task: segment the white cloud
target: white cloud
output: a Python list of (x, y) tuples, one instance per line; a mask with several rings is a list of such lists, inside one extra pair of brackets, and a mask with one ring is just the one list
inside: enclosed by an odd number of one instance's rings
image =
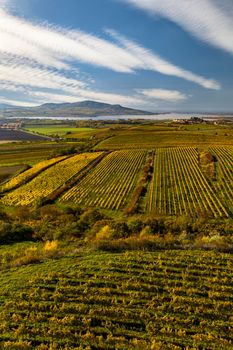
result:
[(3, 81), (6, 85), (8, 81), (11, 87), (12, 84), (20, 86), (27, 86), (41, 88), (47, 87), (53, 89), (59, 89), (63, 87), (64, 89), (69, 88), (75, 89), (76, 88), (85, 87), (85, 83), (79, 81), (71, 78), (67, 78), (60, 74), (47, 69), (36, 67), (28, 65), (19, 65), (15, 66), (14, 64), (11, 64), (0, 64), (0, 81)]
[[(219, 89), (220, 85), (215, 81), (183, 69), (169, 62), (158, 55), (116, 32), (109, 30), (110, 40), (103, 39), (79, 30), (73, 30), (42, 23), (35, 23), (9, 14), (3, 5), (11, 2), (0, 0), (1, 7), (0, 12), (0, 90), (22, 93), (23, 104), (25, 105), (24, 99), (29, 98), (29, 105), (33, 103), (53, 102), (72, 102), (84, 99), (93, 99), (110, 103), (137, 106), (145, 106), (145, 93), (135, 93), (131, 96), (101, 91), (97, 91), (93, 88), (94, 82), (89, 79), (81, 78), (77, 68), (77, 62), (81, 62), (121, 73), (133, 73), (139, 70), (145, 70), (152, 71), (181, 78), (195, 83), (205, 88), (214, 89)], [(46, 87), (47, 93), (43, 92)]]
[(222, 49), (232, 54), (233, 54), (233, 22), (232, 18), (233, 14), (233, 5), (232, 0), (153, 0), (122, 0), (146, 11), (149, 15), (162, 16), (174, 22), (196, 37), (214, 46)]
[(92, 91), (82, 89), (76, 90), (76, 94), (70, 95), (65, 94), (67, 93), (46, 92), (42, 91), (29, 91), (28, 94), (30, 97), (36, 99), (37, 103), (41, 104), (46, 102), (63, 103), (67, 102), (69, 103), (81, 101), (87, 99), (92, 99), (96, 101), (103, 102), (107, 102), (111, 104), (115, 104), (130, 105), (136, 107), (145, 105), (148, 103), (141, 97), (143, 96), (135, 95), (131, 96), (127, 96), (120, 94)]
[(33, 107), (39, 105), (36, 103), (31, 103), (27, 101), (18, 100), (14, 100), (10, 99), (0, 96), (0, 103), (6, 104), (14, 106), (25, 107)]
[(175, 90), (157, 89), (137, 89), (137, 92), (151, 99), (167, 101), (168, 102), (176, 102), (185, 100), (189, 97), (179, 91)]
[(58, 69), (70, 69), (73, 62), (79, 61), (110, 69), (117, 72), (127, 73), (131, 73), (137, 70), (151, 70), (163, 74), (176, 76), (196, 83), (206, 88), (218, 89), (219, 85), (214, 81), (200, 76), (188, 71), (182, 69), (172, 64), (150, 51), (112, 31), (111, 33), (118, 40), (117, 44), (80, 31), (68, 30), (61, 28), (39, 24), (35, 24), (8, 14), (5, 10), (0, 10), (0, 52), (9, 55), (10, 59), (14, 56), (19, 62), (20, 58), (25, 64), (25, 60), (41, 65)]
[(221, 85), (216, 81), (212, 79), (207, 79), (199, 75), (198, 75), (174, 65), (151, 52), (150, 50), (146, 49), (139, 45), (118, 34), (117, 32), (110, 30), (106, 31), (115, 38), (130, 52), (136, 57), (140, 59), (142, 63), (141, 69), (150, 70), (156, 71), (162, 74), (174, 76), (190, 81), (194, 82), (200, 85), (205, 88), (219, 90)]

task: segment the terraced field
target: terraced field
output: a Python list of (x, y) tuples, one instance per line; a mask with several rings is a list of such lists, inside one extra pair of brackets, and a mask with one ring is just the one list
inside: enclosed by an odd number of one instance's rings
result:
[(126, 203), (129, 196), (133, 191), (142, 170), (142, 168), (147, 152), (138, 150), (132, 151), (126, 151), (113, 152), (108, 155), (97, 165), (95, 169), (76, 185), (62, 196), (61, 201), (70, 201), (87, 206), (95, 206), (103, 208), (116, 209), (122, 208)]
[[(154, 161), (154, 168), (153, 177), (150, 185), (147, 205), (145, 209), (159, 214), (170, 215), (178, 215), (182, 214), (191, 215), (197, 215), (203, 212), (216, 217), (221, 216), (228, 216), (229, 212), (215, 192), (213, 187), (207, 180), (202, 172), (198, 162), (198, 152), (196, 148), (179, 148), (161, 148), (157, 149)], [(221, 189), (225, 194), (227, 191), (227, 187)], [(228, 167), (229, 172), (233, 170)], [(222, 157), (221, 162), (225, 163)], [(221, 164), (220, 162), (220, 169), (222, 169)]]
[(45, 198), (50, 194), (60, 187), (84, 168), (92, 161), (102, 154), (99, 151), (94, 153), (85, 153), (74, 156), (64, 160), (58, 163), (44, 171), (37, 176), (31, 181), (7, 194), (2, 198), (1, 202), (6, 205), (28, 205), (40, 199)]
[(231, 350), (233, 345), (233, 325), (232, 310), (233, 292), (232, 273), (233, 255), (229, 254), (201, 251), (171, 251), (156, 252), (128, 252), (119, 254), (94, 253), (80, 253), (79, 255), (46, 262), (42, 264), (20, 267), (14, 270), (2, 272), (0, 276), (0, 290), (1, 294), (0, 309), (0, 349), (5, 350), (15, 349), (60, 350), (83, 349), (141, 349), (145, 350), (158, 349), (198, 349)]

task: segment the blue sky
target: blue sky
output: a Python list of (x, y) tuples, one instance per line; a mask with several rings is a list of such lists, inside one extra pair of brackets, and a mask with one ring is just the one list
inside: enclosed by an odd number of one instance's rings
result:
[(31, 106), (49, 102), (74, 102), (88, 99), (154, 111), (204, 111), (208, 112), (233, 111), (233, 4), (232, 0), (15, 0), (0, 0), (0, 103), (27, 106)]

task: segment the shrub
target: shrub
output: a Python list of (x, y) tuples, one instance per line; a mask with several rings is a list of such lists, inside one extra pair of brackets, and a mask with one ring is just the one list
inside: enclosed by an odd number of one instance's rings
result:
[(105, 225), (105, 226), (100, 229), (100, 230), (96, 235), (96, 239), (97, 241), (101, 240), (105, 240), (111, 238), (113, 234), (113, 230), (111, 229), (109, 225)]
[(128, 237), (130, 233), (130, 231), (126, 223), (124, 222), (115, 222), (113, 221), (111, 225), (111, 227), (113, 231), (113, 237), (118, 238)]
[(32, 240), (33, 238), (33, 230), (29, 227), (26, 226), (22, 224), (14, 223), (13, 224), (4, 222), (0, 224), (0, 242), (1, 244), (8, 243), (19, 242), (23, 241)]

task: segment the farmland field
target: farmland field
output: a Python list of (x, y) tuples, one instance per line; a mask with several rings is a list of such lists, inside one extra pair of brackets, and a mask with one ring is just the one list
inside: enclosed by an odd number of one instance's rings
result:
[(178, 251), (169, 250), (158, 252), (129, 252), (118, 254), (96, 252), (84, 253), (55, 260), (51, 260), (38, 265), (23, 266), (9, 271), (2, 272), (0, 278), (0, 320), (0, 349), (57, 349), (61, 350), (80, 349), (165, 349), (208, 349), (223, 350), (232, 349), (233, 340), (232, 299), (233, 292), (232, 277), (232, 254), (200, 251)]
[[(157, 212), (158, 214), (173, 215), (180, 215), (184, 213), (187, 215), (197, 215), (204, 211), (214, 216), (228, 216), (229, 213), (227, 209), (216, 195), (216, 192), (202, 172), (198, 162), (198, 151), (194, 148), (175, 148), (161, 148), (157, 149), (154, 161), (154, 167), (153, 178), (151, 182), (150, 187), (147, 206), (147, 210)], [(221, 192), (230, 196), (231, 201), (233, 201), (233, 197), (223, 185)], [(223, 153), (227, 152), (230, 163), (233, 159), (230, 150), (229, 154), (226, 148), (221, 148)], [(212, 148), (213, 152), (219, 154), (218, 148)], [(229, 176), (232, 176), (232, 169), (228, 168)], [(220, 157), (222, 165), (224, 158)]]
[(197, 147), (198, 146), (206, 146), (217, 145), (221, 146), (226, 145), (232, 145), (233, 131), (231, 130), (217, 129), (204, 131), (183, 131), (185, 130), (178, 131), (174, 128), (172, 128), (168, 131), (162, 131), (154, 129), (150, 130), (148, 129), (143, 131), (139, 129), (135, 128), (135, 129), (127, 132), (121, 133), (115, 136), (109, 138), (98, 144), (95, 148), (97, 150), (103, 150), (107, 149), (116, 150), (124, 148), (127, 149), (149, 149), (159, 147), (191, 146)]
[(0, 349), (7, 350), (20, 349), (55, 350), (87, 349), (186, 350), (229, 350), (233, 348), (233, 321), (232, 316), (233, 286), (232, 282), (233, 220), (233, 139), (232, 128), (209, 125), (172, 126), (167, 124), (101, 128), (86, 142), (37, 142), (0, 145), (0, 163), (4, 173), (7, 165), (12, 167), (12, 173), (23, 170), (28, 164), (33, 166), (2, 184), (0, 207)]
[(25, 132), (17, 130), (12, 130), (4, 129), (0, 128), (0, 140), (3, 141), (36, 141), (45, 140), (45, 137), (40, 136)]
[(93, 160), (101, 154), (96, 152), (97, 153), (86, 153), (79, 155), (77, 155), (59, 162), (41, 173), (29, 182), (6, 195), (2, 199), (2, 203), (9, 205), (27, 205), (32, 203), (53, 193), (57, 189), (65, 183), (74, 176), (86, 166)]
[[(31, 143), (19, 142), (21, 143), (3, 144), (0, 145), (0, 166), (25, 165), (25, 164), (32, 165), (37, 163), (40, 161), (45, 160), (49, 157), (51, 158), (52, 154), (59, 152), (64, 149), (74, 146), (74, 143), (70, 142), (29, 142)], [(75, 146), (80, 145), (80, 143), (75, 143)]]
[(103, 159), (101, 163), (99, 163), (95, 169), (79, 183), (63, 195), (60, 201), (70, 201), (88, 206), (94, 206), (112, 209), (118, 209), (125, 204), (129, 195), (133, 190), (142, 169), (143, 161), (145, 160), (146, 152), (142, 151), (120, 151), (111, 153)]
[(71, 127), (64, 125), (55, 125), (35, 126), (30, 126), (30, 125), (25, 127), (25, 130), (36, 133), (49, 136), (57, 135), (58, 136), (66, 136), (75, 134), (76, 135), (86, 135), (86, 137), (91, 134), (96, 130), (92, 128), (80, 128), (69, 126)]
[(23, 165), (17, 165), (13, 166), (0, 166), (0, 184), (5, 181), (14, 176), (18, 174), (18, 172), (25, 170), (25, 166)]
[[(228, 217), (233, 215), (232, 201), (233, 203), (232, 178), (233, 150), (231, 146), (227, 147), (212, 146), (203, 150), (195, 147), (154, 148), (153, 168), (150, 176), (142, 174), (149, 151), (132, 149), (109, 152), (103, 159), (79, 180), (61, 194), (59, 201), (79, 204), (86, 207), (94, 207), (115, 210), (123, 210), (138, 190), (140, 179), (148, 177), (144, 186), (144, 198), (140, 195), (137, 200), (141, 202), (141, 213), (151, 213), (166, 216), (179, 216), (186, 215), (194, 217), (205, 215), (215, 217)], [(65, 183), (69, 177), (66, 168), (62, 169), (67, 175), (60, 176), (60, 170), (66, 163), (73, 175), (79, 171), (75, 169), (81, 165), (78, 161), (80, 156), (77, 156), (53, 166), (60, 158), (55, 158), (39, 163), (29, 170), (10, 180), (3, 186), (1, 190), (9, 190), (21, 185), (18, 189), (7, 194), (1, 199), (1, 203), (8, 205), (28, 205), (36, 201), (36, 198), (46, 197)], [(202, 165), (200, 157), (207, 157), (207, 164)], [(90, 160), (98, 157), (99, 153), (92, 153)], [(43, 172), (47, 166), (51, 167)], [(72, 164), (68, 165), (73, 160)]]
[(4, 185), (1, 188), (2, 191), (10, 190), (15, 188), (24, 183), (30, 180), (44, 170), (50, 166), (66, 158), (66, 156), (60, 156), (62, 157), (58, 157), (43, 161), (36, 164), (36, 165), (20, 174), (9, 181)]

